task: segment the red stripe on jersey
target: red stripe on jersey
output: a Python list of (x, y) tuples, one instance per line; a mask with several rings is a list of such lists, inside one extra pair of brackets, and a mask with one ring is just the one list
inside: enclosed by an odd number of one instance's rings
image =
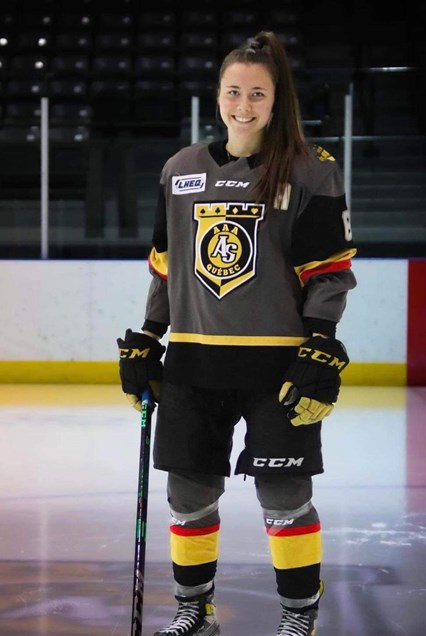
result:
[(332, 273), (338, 271), (346, 270), (351, 268), (351, 258), (346, 260), (339, 261), (331, 263), (311, 269), (307, 270), (301, 274), (301, 278), (304, 285), (311, 276), (321, 274), (328, 273)]
[(205, 527), (197, 528), (185, 528), (181, 526), (171, 525), (169, 530), (174, 534), (184, 536), (198, 536), (210, 534), (219, 531), (220, 523), (218, 523), (213, 525)]
[(314, 524), (291, 528), (282, 528), (278, 529), (274, 526), (267, 528), (267, 534), (275, 536), (292, 536), (308, 534), (318, 532), (322, 529), (320, 523), (316, 523)]

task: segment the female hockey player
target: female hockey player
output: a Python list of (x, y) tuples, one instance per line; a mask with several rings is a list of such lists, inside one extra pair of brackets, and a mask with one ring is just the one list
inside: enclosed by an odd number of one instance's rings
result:
[[(171, 512), (170, 543), (178, 611), (170, 625), (158, 631), (155, 636), (212, 636), (220, 631), (213, 598), (220, 529), (219, 503), (230, 468), (231, 443), (235, 424), (243, 417), (247, 427), (245, 446), (236, 463), (235, 474), (252, 475), (264, 518), (282, 611), (277, 636), (313, 636), (323, 584), (320, 577), (321, 545), (320, 521), (312, 500), (312, 475), (323, 472), (321, 449), (321, 420), (330, 413), (339, 393), (341, 371), (349, 361), (344, 345), (334, 336), (345, 306), (347, 292), (356, 285), (350, 262), (355, 252), (339, 169), (334, 158), (322, 148), (306, 143), (300, 126), (298, 102), (286, 53), (276, 34), (262, 31), (226, 56), (220, 69), (217, 102), (222, 121), (227, 129), (227, 139), (185, 147), (169, 159), (163, 169), (149, 264), (152, 276), (142, 333), (127, 329), (124, 340), (119, 338), (121, 387), (136, 408), (140, 408), (140, 392), (149, 382), (159, 402), (153, 452), (155, 468), (168, 471), (168, 498)], [(161, 359), (165, 349), (158, 340), (170, 329), (163, 376)]]

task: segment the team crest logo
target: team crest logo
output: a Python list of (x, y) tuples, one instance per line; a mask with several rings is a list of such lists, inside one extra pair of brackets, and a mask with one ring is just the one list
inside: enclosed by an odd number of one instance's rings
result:
[(263, 218), (265, 205), (245, 202), (231, 203), (218, 203), (199, 203), (194, 205), (194, 219), (198, 222), (195, 244), (195, 274), (204, 285), (219, 299), (243, 284), (255, 275), (257, 248), (257, 234), (258, 224)]

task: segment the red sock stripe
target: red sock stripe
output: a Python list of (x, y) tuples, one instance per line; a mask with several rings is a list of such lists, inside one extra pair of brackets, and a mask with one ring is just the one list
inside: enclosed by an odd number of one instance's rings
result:
[(218, 523), (213, 525), (205, 527), (195, 528), (186, 528), (182, 526), (170, 525), (170, 532), (177, 535), (184, 536), (198, 536), (210, 534), (219, 531), (220, 523)]
[(311, 524), (311, 525), (288, 528), (282, 528), (278, 529), (275, 527), (271, 527), (267, 528), (267, 534), (275, 536), (292, 536), (308, 534), (318, 532), (322, 529), (320, 523)]
[(304, 284), (311, 276), (320, 274), (329, 273), (345, 270), (351, 268), (351, 258), (346, 260), (339, 261), (331, 263), (311, 269), (307, 270), (301, 274), (301, 278)]

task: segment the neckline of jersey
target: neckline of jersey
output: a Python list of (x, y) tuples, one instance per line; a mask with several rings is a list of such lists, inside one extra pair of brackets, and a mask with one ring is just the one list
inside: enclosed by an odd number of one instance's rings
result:
[(230, 154), (226, 149), (227, 139), (222, 140), (214, 141), (208, 144), (208, 149), (209, 153), (217, 164), (220, 166), (233, 162), (235, 162), (241, 159), (246, 159), (249, 166), (252, 169), (260, 165), (260, 153), (256, 153), (247, 157), (236, 157)]

